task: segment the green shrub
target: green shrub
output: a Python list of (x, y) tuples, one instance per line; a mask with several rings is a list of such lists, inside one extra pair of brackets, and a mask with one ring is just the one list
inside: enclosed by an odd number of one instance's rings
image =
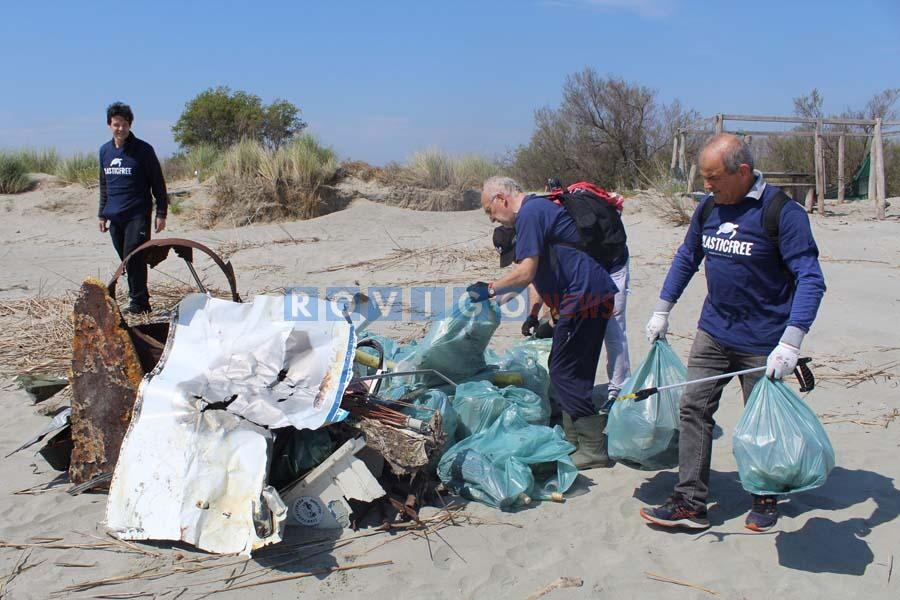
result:
[(97, 155), (93, 153), (77, 153), (71, 157), (60, 161), (55, 174), (64, 182), (70, 184), (79, 184), (85, 187), (92, 187), (97, 185), (99, 176), (99, 160)]
[(55, 149), (49, 148), (38, 149), (30, 148), (24, 148), (19, 154), (24, 162), (27, 171), (31, 173), (36, 173), (53, 174), (56, 172), (60, 159)]
[(10, 153), (2, 153), (0, 156), (0, 193), (7, 194), (11, 194), (20, 193), (26, 191), (31, 187), (33, 183), (27, 175), (28, 171), (25, 163), (19, 155)]
[(304, 133), (276, 150), (268, 150), (259, 142), (246, 139), (233, 146), (223, 154), (219, 162), (214, 190), (214, 201), (207, 215), (207, 224), (212, 225), (223, 221), (236, 226), (254, 222), (290, 218), (313, 218), (340, 208), (334, 203), (323, 200), (321, 186), (332, 181), (337, 171), (337, 159), (332, 150), (319, 144), (313, 136)]

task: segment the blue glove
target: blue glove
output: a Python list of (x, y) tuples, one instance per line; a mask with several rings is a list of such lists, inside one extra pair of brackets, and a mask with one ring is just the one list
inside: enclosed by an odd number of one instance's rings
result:
[(465, 288), (472, 302), (480, 302), (488, 300), (492, 296), (489, 284), (484, 282), (477, 282)]

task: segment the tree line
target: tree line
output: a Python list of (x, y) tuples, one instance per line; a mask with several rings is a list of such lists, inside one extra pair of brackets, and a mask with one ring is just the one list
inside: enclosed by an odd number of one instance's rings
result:
[[(528, 142), (513, 150), (502, 163), (505, 169), (531, 188), (540, 188), (550, 175), (566, 181), (589, 180), (614, 189), (646, 188), (661, 177), (667, 177), (672, 141), (676, 131), (700, 120), (701, 114), (677, 100), (663, 103), (657, 90), (614, 76), (603, 76), (590, 67), (566, 77), (559, 106), (538, 108), (534, 115), (534, 128)], [(205, 144), (222, 150), (244, 139), (251, 139), (274, 151), (302, 132), (307, 125), (300, 117), (300, 108), (281, 98), (266, 105), (254, 94), (221, 86), (207, 89), (188, 102), (172, 130), (176, 140), (186, 152)], [(767, 170), (813, 172), (813, 140), (809, 137), (773, 137), (754, 140), (753, 148), (759, 165)], [(818, 118), (829, 117), (898, 119), (899, 87), (876, 93), (864, 107), (826, 116), (822, 94), (816, 89), (794, 99), (794, 116)], [(885, 143), (885, 165), (888, 195), (900, 195), (900, 146), (890, 136)], [(859, 169), (868, 151), (865, 137), (847, 137), (845, 151), (847, 181)], [(837, 182), (837, 137), (826, 137), (825, 146), (828, 182)], [(703, 140), (697, 135), (688, 137), (688, 155), (695, 157)], [(868, 131), (864, 126), (827, 126), (831, 131)], [(804, 130), (813, 126), (801, 125), (795, 129)]]

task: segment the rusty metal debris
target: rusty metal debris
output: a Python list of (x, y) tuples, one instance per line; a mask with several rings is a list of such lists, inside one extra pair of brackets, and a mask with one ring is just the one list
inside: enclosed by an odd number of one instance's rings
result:
[(124, 274), (127, 264), (136, 253), (143, 252), (148, 266), (153, 267), (165, 260), (170, 249), (174, 249), (176, 255), (184, 260), (194, 279), (201, 293), (206, 293), (206, 289), (196, 272), (193, 265), (193, 248), (206, 253), (224, 273), (229, 284), (233, 302), (242, 302), (238, 292), (233, 267), (229, 261), (223, 261), (215, 252), (204, 245), (191, 240), (180, 238), (161, 238), (146, 242), (127, 255), (113, 275), (108, 285), (110, 295), (115, 298), (115, 291), (118, 280)]
[(143, 376), (154, 369), (162, 354), (169, 332), (169, 322), (141, 323), (129, 326), (124, 320), (115, 300), (116, 285), (132, 256), (144, 251), (149, 265), (154, 266), (165, 260), (171, 249), (184, 260), (201, 290), (206, 291), (193, 266), (193, 249), (204, 252), (218, 265), (225, 275), (230, 287), (232, 300), (240, 302), (233, 267), (204, 245), (187, 239), (167, 238), (148, 241), (124, 258), (108, 284), (90, 278), (83, 283), (74, 308), (74, 327), (72, 377), (72, 458), (69, 472), (72, 483), (81, 484), (112, 473), (116, 463), (121, 443), (131, 419), (137, 390)]
[(112, 472), (117, 461), (122, 440), (131, 419), (137, 389), (144, 374), (141, 362), (118, 307), (102, 282), (90, 277), (82, 285), (74, 306), (74, 328), (72, 370), (72, 388), (73, 392), (71, 421), (73, 448), (69, 473), (71, 481), (76, 484), (85, 482), (99, 475)]

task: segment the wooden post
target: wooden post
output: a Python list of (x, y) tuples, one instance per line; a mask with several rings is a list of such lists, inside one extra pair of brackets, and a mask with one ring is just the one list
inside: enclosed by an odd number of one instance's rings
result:
[[(873, 145), (875, 161), (875, 198), (876, 218), (882, 221), (885, 217), (885, 198), (886, 196), (883, 151), (882, 118), (877, 118), (875, 126)], [(869, 169), (873, 169), (872, 164)]]
[(688, 194), (694, 190), (694, 182), (696, 177), (697, 167), (697, 163), (692, 163), (690, 169), (688, 176), (687, 184), (687, 188)]
[(869, 141), (869, 175), (867, 185), (867, 199), (875, 201), (875, 154), (874, 135)]
[(824, 195), (825, 191), (824, 182), (824, 169), (822, 153), (822, 138), (821, 133), (822, 127), (821, 118), (816, 123), (815, 133), (814, 156), (817, 211), (818, 213), (824, 215)]
[(686, 138), (685, 133), (681, 132), (679, 134), (679, 149), (678, 162), (679, 168), (683, 176), (687, 176), (686, 155)]
[(838, 202), (841, 203), (845, 202), (845, 175), (844, 171), (845, 165), (844, 166), (845, 154), (845, 137), (841, 135), (838, 141)]
[(670, 167), (670, 175), (674, 172), (676, 164), (678, 152), (679, 134), (676, 132), (673, 138), (673, 146), (671, 162)]
[(723, 133), (724, 127), (724, 116), (721, 112), (715, 116), (715, 132), (717, 135)]

